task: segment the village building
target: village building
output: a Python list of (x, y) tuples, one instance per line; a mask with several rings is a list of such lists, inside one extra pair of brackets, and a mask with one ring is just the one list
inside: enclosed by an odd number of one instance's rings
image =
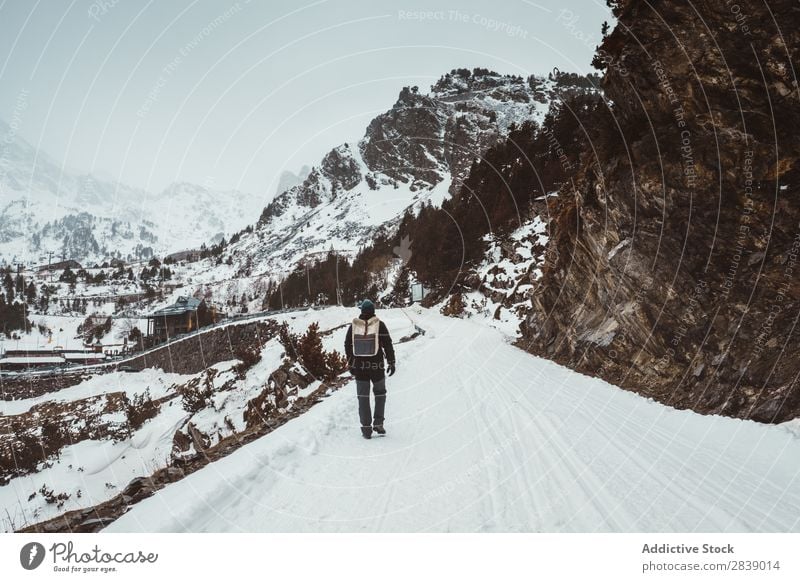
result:
[(66, 363), (65, 359), (59, 355), (51, 355), (47, 356), (13, 356), (0, 358), (0, 371), (6, 372), (17, 371), (22, 371), (39, 368), (60, 366)]
[(66, 352), (62, 354), (63, 357), (66, 362), (72, 364), (81, 364), (83, 365), (96, 364), (104, 362), (106, 358), (105, 353), (94, 351), (92, 352)]
[(78, 270), (82, 268), (81, 264), (79, 262), (70, 259), (45, 265), (41, 265), (37, 267), (38, 272), (47, 271), (62, 271), (67, 268), (69, 268), (72, 270)]
[(201, 250), (197, 249), (189, 249), (175, 252), (170, 254), (165, 257), (165, 261), (170, 260), (176, 262), (183, 261), (192, 262), (196, 260), (200, 255)]
[(19, 348), (5, 351), (0, 358), (0, 371), (9, 372), (27, 371), (42, 368), (49, 368), (80, 365), (87, 365), (103, 363), (107, 358), (104, 353), (95, 351), (73, 351), (34, 349), (24, 350)]
[(219, 319), (215, 307), (209, 307), (204, 300), (188, 297), (181, 295), (174, 304), (158, 310), (147, 316), (148, 322), (147, 335), (151, 343), (160, 343), (175, 337), (215, 323)]

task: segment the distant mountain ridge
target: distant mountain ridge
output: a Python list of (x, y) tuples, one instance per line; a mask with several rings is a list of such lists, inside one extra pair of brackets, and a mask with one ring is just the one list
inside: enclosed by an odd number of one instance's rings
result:
[(0, 192), (0, 261), (38, 263), (50, 256), (90, 262), (101, 262), (110, 258), (145, 259), (154, 255), (215, 242), (254, 221), (261, 197), (237, 191), (220, 191), (193, 184), (174, 183), (157, 195), (117, 182), (100, 179), (90, 174), (78, 174), (64, 168), (50, 157), (21, 138), (4, 122), (0, 120)]

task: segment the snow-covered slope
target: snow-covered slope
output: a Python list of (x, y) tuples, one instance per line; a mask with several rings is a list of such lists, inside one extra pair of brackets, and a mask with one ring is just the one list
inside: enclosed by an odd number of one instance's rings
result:
[(5, 262), (45, 263), (51, 250), (56, 261), (64, 258), (98, 263), (113, 257), (128, 259), (143, 258), (214, 242), (254, 222), (263, 202), (260, 197), (236, 191), (219, 191), (193, 184), (177, 183), (156, 194), (113, 182), (71, 172), (15, 134), (9, 126), (0, 121), (0, 256)]
[[(500, 332), (473, 321), (447, 318), (421, 309), (409, 313), (428, 333), (415, 341), (398, 345), (398, 373), (388, 380), (387, 437), (365, 441), (359, 435), (354, 387), (349, 385), (284, 426), (140, 502), (105, 531), (598, 531), (800, 531), (800, 481), (795, 460), (800, 454), (800, 438), (786, 426), (774, 426), (671, 409), (528, 354), (507, 344)], [(409, 321), (399, 309), (381, 312), (390, 330), (408, 327)]]

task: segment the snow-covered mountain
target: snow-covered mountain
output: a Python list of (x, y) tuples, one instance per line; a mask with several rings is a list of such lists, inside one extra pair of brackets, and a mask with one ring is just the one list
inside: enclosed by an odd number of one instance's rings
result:
[(359, 143), (345, 143), (333, 149), (313, 168), (303, 182), (281, 193), (265, 208), (253, 233), (247, 233), (225, 251), (233, 267), (227, 274), (233, 277), (251, 276), (255, 274), (284, 275), (306, 259), (318, 257), (333, 248), (345, 256), (370, 243), (381, 229), (391, 229), (407, 210), (429, 202), (437, 205), (458, 190), (474, 164), (489, 148), (505, 138), (512, 128), (528, 121), (540, 124), (552, 104), (567, 94), (594, 90), (584, 77), (577, 77), (574, 85), (534, 76), (527, 78), (499, 74), (483, 69), (459, 69), (446, 74), (425, 95), (416, 87), (404, 87), (391, 109), (372, 120)]
[(0, 259), (10, 262), (38, 263), (47, 260), (50, 251), (53, 257), (98, 263), (112, 257), (137, 259), (214, 242), (254, 221), (262, 201), (260, 197), (236, 191), (218, 191), (193, 184), (177, 183), (156, 194), (86, 174), (81, 175), (68, 170), (21, 138), (6, 124), (0, 121), (0, 221)]

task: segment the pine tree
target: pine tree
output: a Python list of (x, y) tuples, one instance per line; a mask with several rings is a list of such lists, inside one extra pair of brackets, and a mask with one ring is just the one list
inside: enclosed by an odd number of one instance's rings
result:
[(33, 282), (30, 282), (27, 287), (25, 292), (27, 300), (29, 304), (33, 304), (35, 302), (37, 293), (36, 288)]
[(315, 376), (320, 377), (324, 377), (326, 373), (326, 360), (319, 331), (319, 326), (317, 322), (312, 322), (304, 335), (298, 340), (298, 352), (299, 360), (308, 371)]
[(9, 305), (13, 303), (14, 296), (14, 283), (12, 278), (10, 274), (6, 272), (4, 277), (3, 286), (6, 291), (6, 300)]
[(70, 285), (74, 285), (77, 280), (77, 275), (67, 266), (62, 273), (58, 281), (69, 283)]

